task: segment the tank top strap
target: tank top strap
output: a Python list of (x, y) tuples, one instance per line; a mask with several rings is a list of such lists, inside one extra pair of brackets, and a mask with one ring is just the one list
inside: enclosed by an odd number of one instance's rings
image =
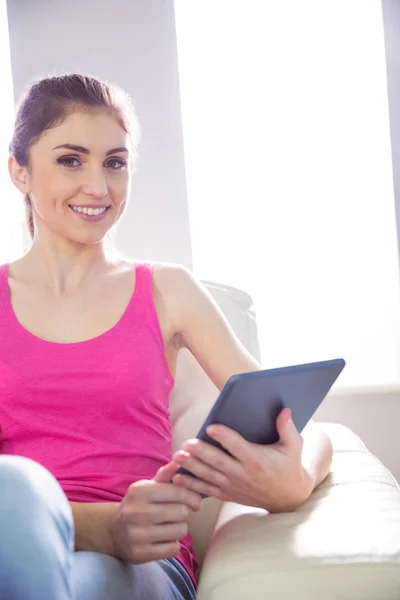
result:
[(8, 282), (8, 264), (0, 265), (0, 304), (3, 308), (8, 306), (9, 295)]
[(152, 280), (153, 262), (149, 261), (135, 261), (135, 286), (134, 293), (135, 303), (139, 302), (140, 304), (151, 305), (153, 300), (152, 285)]
[(156, 311), (153, 294), (153, 287), (152, 283), (153, 277), (153, 261), (140, 260), (135, 262), (134, 268), (135, 270), (135, 281), (133, 293), (130, 301), (123, 317), (122, 321), (133, 321), (137, 325), (142, 320), (142, 325), (156, 324), (157, 329), (158, 317)]
[(126, 332), (130, 331), (136, 335), (140, 332), (141, 339), (145, 339), (147, 335), (157, 344), (158, 348), (157, 356), (152, 358), (148, 355), (147, 362), (154, 360), (155, 364), (161, 360), (167, 379), (168, 385), (173, 384), (174, 379), (170, 371), (165, 354), (164, 340), (155, 302), (153, 292), (153, 261), (135, 261), (135, 285), (132, 297), (127, 309), (123, 317), (120, 322), (123, 326), (123, 331), (124, 335), (119, 339), (119, 343), (123, 344), (127, 342), (127, 337)]

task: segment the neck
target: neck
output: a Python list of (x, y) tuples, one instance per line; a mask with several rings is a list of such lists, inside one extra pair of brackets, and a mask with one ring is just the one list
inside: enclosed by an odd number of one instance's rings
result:
[(118, 259), (115, 251), (111, 247), (111, 242), (107, 239), (91, 244), (78, 244), (64, 238), (50, 239), (45, 240), (36, 236), (31, 248), (22, 260), (26, 271), (38, 281), (39, 280), (57, 296), (65, 295), (90, 284), (90, 282), (107, 273)]

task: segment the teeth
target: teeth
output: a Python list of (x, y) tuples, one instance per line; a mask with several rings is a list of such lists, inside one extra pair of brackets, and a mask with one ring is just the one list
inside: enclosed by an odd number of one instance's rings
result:
[(82, 213), (91, 216), (97, 216), (105, 212), (106, 208), (107, 207), (98, 208), (96, 209), (77, 206), (71, 206), (72, 209), (76, 212)]

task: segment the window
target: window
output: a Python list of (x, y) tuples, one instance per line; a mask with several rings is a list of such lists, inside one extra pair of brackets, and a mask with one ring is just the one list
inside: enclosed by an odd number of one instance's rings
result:
[(254, 298), (263, 364), (265, 368), (344, 356), (348, 364), (339, 380), (341, 386), (395, 384), (400, 382), (399, 326), (400, 322), (398, 247), (396, 233), (382, 14), (380, 2), (360, 0), (267, 2), (254, 0), (175, 0), (176, 22), (188, 198), (195, 274), (199, 277), (243, 288)]
[(0, 228), (0, 264), (13, 260), (21, 254), (22, 248), (22, 224), (23, 214), (21, 197), (12, 184), (7, 170), (8, 150), (8, 144), (11, 139), (14, 116), (14, 105), (8, 30), (6, 1), (0, 1), (0, 80), (2, 84), (0, 99), (0, 128), (1, 134), (0, 157), (0, 188), (1, 192), (0, 205), (1, 209)]

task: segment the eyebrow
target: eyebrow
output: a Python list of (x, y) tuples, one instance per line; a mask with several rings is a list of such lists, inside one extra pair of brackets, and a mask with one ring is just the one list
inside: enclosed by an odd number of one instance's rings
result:
[[(67, 143), (54, 147), (53, 150), (64, 148), (63, 149), (73, 150), (73, 151), (89, 155), (90, 154), (90, 150), (82, 146)], [(106, 153), (106, 156), (117, 153), (122, 152), (128, 152), (128, 149), (124, 147), (119, 147), (108, 150)]]

